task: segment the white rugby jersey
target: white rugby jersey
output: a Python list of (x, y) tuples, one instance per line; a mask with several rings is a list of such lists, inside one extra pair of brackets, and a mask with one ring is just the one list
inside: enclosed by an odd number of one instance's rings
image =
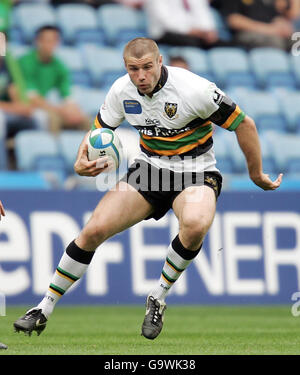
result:
[(177, 171), (193, 171), (201, 172), (217, 170), (212, 138), (213, 130), (212, 123), (231, 131), (236, 129), (245, 116), (239, 107), (234, 103), (213, 83), (185, 69), (175, 67), (163, 66), (160, 79), (151, 97), (140, 93), (131, 81), (128, 74), (116, 80), (109, 91), (95, 119), (93, 128), (106, 127), (112, 129), (117, 128), (124, 119), (139, 131), (141, 152), (140, 158), (158, 167), (167, 168)]

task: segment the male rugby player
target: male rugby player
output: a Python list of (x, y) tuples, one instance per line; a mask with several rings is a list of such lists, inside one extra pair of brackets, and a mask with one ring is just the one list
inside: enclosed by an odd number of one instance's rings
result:
[[(67, 248), (60, 261), (43, 300), (14, 323), (14, 328), (30, 334), (34, 329), (40, 335), (57, 302), (70, 286), (84, 274), (93, 257), (96, 248), (109, 238), (143, 220), (152, 217), (158, 221), (171, 207), (179, 222), (179, 232), (168, 247), (166, 259), (157, 286), (149, 293), (146, 303), (146, 312), (142, 327), (142, 335), (150, 340), (156, 338), (162, 330), (164, 312), (166, 308), (165, 299), (172, 286), (200, 251), (204, 238), (214, 219), (217, 198), (221, 190), (222, 177), (216, 166), (212, 137), (212, 123), (236, 134), (238, 142), (245, 156), (251, 180), (264, 190), (275, 190), (280, 186), (282, 174), (274, 182), (263, 171), (259, 139), (254, 121), (243, 113), (237, 105), (212, 83), (184, 69), (164, 66), (156, 42), (147, 38), (136, 38), (129, 42), (124, 48), (124, 61), (128, 74), (118, 79), (112, 86), (95, 120), (93, 128), (103, 128), (116, 129), (124, 118), (140, 132), (141, 154), (129, 168), (127, 175), (112, 190), (108, 191), (93, 212), (92, 216), (79, 235)], [(89, 161), (87, 157), (87, 134), (79, 148), (77, 159), (74, 166), (76, 172), (83, 176), (96, 176), (105, 170), (105, 165), (100, 168), (97, 161)]]

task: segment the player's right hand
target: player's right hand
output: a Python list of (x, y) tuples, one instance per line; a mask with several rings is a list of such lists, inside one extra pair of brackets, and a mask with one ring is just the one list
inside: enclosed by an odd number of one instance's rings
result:
[(108, 159), (107, 157), (103, 157), (100, 159), (89, 161), (87, 155), (88, 147), (86, 143), (84, 143), (80, 148), (78, 154), (77, 159), (74, 165), (74, 170), (78, 175), (83, 176), (87, 176), (94, 177), (98, 175), (104, 171), (107, 170), (108, 166)]

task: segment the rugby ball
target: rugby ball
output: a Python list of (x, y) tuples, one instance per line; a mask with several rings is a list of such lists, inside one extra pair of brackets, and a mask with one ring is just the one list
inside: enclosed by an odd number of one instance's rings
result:
[(105, 128), (100, 128), (92, 131), (91, 132), (87, 142), (88, 144), (88, 158), (90, 161), (98, 159), (102, 157), (107, 157), (110, 162), (110, 170), (117, 170), (121, 164), (122, 152), (122, 145), (120, 140), (116, 133), (109, 129)]

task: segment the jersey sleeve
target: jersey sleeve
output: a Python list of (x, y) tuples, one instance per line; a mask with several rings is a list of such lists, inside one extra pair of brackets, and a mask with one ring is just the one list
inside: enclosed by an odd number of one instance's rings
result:
[(245, 114), (236, 103), (235, 103), (222, 91), (213, 83), (210, 82), (204, 92), (204, 109), (201, 110), (204, 112), (201, 117), (206, 119), (223, 128), (230, 131), (234, 131), (245, 118)]
[(121, 105), (115, 85), (113, 85), (106, 96), (104, 103), (101, 106), (99, 111), (96, 116), (94, 123), (92, 127), (92, 130), (96, 128), (108, 128), (114, 130), (119, 126), (124, 119), (124, 115), (123, 108)]

